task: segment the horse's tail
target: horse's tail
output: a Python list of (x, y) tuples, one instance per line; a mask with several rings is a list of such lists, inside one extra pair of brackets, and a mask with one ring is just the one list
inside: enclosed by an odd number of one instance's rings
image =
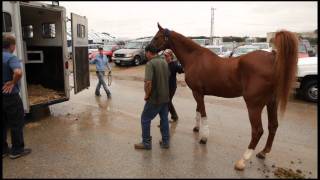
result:
[(282, 116), (285, 111), (288, 99), (289, 93), (296, 76), (297, 65), (298, 59), (298, 39), (295, 33), (283, 30), (279, 31), (275, 34), (274, 43), (277, 49), (275, 65), (275, 89), (277, 104), (281, 105), (280, 106), (280, 112)]

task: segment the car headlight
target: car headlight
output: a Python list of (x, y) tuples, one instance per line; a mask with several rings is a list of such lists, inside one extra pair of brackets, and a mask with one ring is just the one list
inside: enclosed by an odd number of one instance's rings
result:
[(132, 57), (133, 55), (133, 53), (130, 53), (126, 54), (126, 57)]

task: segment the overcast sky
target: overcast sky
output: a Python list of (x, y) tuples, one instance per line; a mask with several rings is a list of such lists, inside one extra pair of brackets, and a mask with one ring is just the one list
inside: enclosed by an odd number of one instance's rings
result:
[(60, 1), (60, 5), (66, 7), (68, 16), (73, 12), (87, 17), (89, 29), (99, 32), (107, 32), (116, 37), (122, 37), (135, 38), (145, 36), (153, 36), (157, 31), (157, 21), (164, 27), (180, 33), (186, 36), (197, 36), (199, 35), (210, 36), (211, 11), (211, 7), (217, 8), (214, 12), (214, 36), (256, 36), (265, 37), (267, 32), (271, 32), (283, 29), (294, 31), (312, 31), (318, 28), (317, 17), (318, 5), (316, 1), (311, 1), (307, 2), (303, 1), (299, 2), (295, 1), (289, 2), (228, 2), (210, 2), (206, 1), (200, 2), (180, 2), (160, 1), (156, 2), (136, 1), (138, 2), (120, 1), (106, 2), (96, 1), (84, 2), (86, 1), (72, 2)]

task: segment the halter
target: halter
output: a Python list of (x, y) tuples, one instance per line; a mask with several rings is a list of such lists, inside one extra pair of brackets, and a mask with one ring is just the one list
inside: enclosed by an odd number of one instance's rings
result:
[[(164, 48), (167, 44), (168, 42), (169, 44), (169, 37), (170, 29), (169, 31), (166, 27), (164, 30), (164, 34), (165, 42), (162, 46)], [(163, 53), (162, 52), (162, 54), (163, 54)]]
[(164, 30), (165, 41), (167, 42), (169, 38), (170, 29), (169, 31), (166, 27)]

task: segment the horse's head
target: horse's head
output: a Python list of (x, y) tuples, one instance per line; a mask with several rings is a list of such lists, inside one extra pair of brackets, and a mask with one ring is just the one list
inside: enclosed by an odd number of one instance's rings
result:
[(166, 49), (169, 49), (169, 32), (171, 32), (167, 29), (163, 29), (158, 22), (158, 27), (159, 29), (155, 36), (153, 38), (150, 43), (152, 45), (158, 49), (158, 52)]

